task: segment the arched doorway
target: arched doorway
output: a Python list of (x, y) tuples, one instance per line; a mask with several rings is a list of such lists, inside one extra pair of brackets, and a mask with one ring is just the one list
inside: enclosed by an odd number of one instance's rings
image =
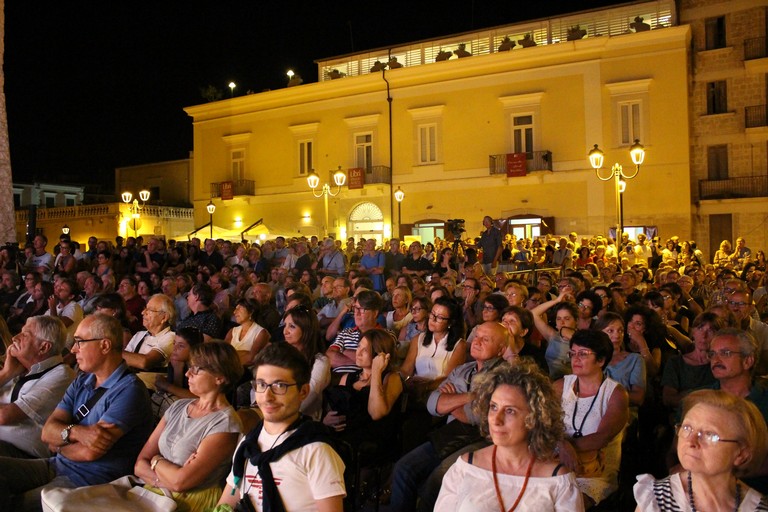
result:
[(370, 202), (364, 202), (353, 208), (349, 216), (349, 224), (350, 230), (347, 235), (358, 240), (362, 237), (367, 239), (374, 238), (377, 240), (377, 245), (381, 245), (383, 241), (384, 218), (382, 210), (375, 204)]

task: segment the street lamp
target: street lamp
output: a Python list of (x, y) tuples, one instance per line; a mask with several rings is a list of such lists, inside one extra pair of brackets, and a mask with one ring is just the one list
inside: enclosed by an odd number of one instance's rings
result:
[(401, 221), (401, 204), (404, 198), (404, 193), (398, 185), (398, 189), (394, 193), (395, 201), (396, 199), (398, 206), (398, 226), (397, 235), (400, 236), (401, 226), (402, 222)]
[(325, 214), (324, 237), (328, 237), (328, 196), (334, 197), (338, 195), (346, 181), (346, 175), (339, 166), (337, 171), (333, 175), (334, 182), (337, 188), (335, 192), (331, 191), (331, 186), (327, 183), (323, 183), (321, 190), (317, 192), (317, 189), (320, 183), (320, 179), (313, 169), (307, 177), (308, 186), (312, 189), (313, 196), (317, 198), (324, 197), (324, 210)]
[(626, 187), (626, 182), (622, 182), (622, 178), (625, 180), (633, 179), (639, 173), (640, 167), (644, 160), (645, 154), (644, 147), (640, 144), (638, 139), (635, 139), (634, 143), (630, 148), (630, 155), (635, 168), (634, 173), (630, 174), (625, 173), (623, 167), (618, 163), (614, 163), (608, 176), (604, 176), (601, 171), (604, 161), (604, 155), (603, 151), (599, 149), (596, 143), (593, 149), (589, 152), (588, 156), (591, 166), (595, 169), (597, 177), (604, 182), (613, 179), (615, 184), (615, 199), (617, 224), (616, 239), (618, 244), (623, 233), (623, 214), (622, 193)]
[(65, 235), (69, 235), (70, 231), (70, 229), (68, 225), (66, 224), (64, 224), (61, 229), (63, 234)]
[(145, 189), (139, 192), (139, 199), (141, 200), (141, 204), (139, 204), (139, 200), (134, 198), (131, 192), (126, 191), (121, 194), (122, 201), (129, 205), (129, 211), (133, 220), (134, 233), (136, 238), (138, 238), (136, 221), (140, 218), (140, 213), (149, 199), (151, 193)]
[(209, 214), (209, 216), (210, 222), (209, 220), (210, 228), (210, 238), (213, 239), (213, 214), (215, 211), (216, 207), (213, 203), (211, 199), (206, 207), (207, 210)]
[(231, 93), (230, 97), (232, 98), (234, 93), (234, 88), (235, 90), (236, 85), (234, 82), (230, 82), (228, 85), (228, 86), (230, 89), (230, 93)]

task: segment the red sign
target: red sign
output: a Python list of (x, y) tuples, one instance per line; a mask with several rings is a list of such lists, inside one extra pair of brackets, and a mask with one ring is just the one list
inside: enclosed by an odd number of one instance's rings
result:
[(360, 189), (364, 188), (365, 181), (364, 172), (364, 168), (349, 168), (348, 171), (348, 189)]
[(233, 190), (233, 182), (231, 181), (220, 182), (220, 196), (222, 200), (232, 200), (234, 195)]
[(511, 177), (526, 176), (527, 170), (527, 153), (512, 153), (506, 155), (506, 169), (507, 177)]

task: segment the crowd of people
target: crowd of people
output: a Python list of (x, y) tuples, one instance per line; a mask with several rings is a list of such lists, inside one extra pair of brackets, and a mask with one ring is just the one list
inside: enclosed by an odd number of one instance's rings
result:
[[(146, 490), (172, 501), (177, 510), (341, 510), (371, 498), (395, 511), (556, 510), (622, 510), (631, 502), (641, 510), (768, 510), (768, 434), (765, 420), (768, 416), (768, 335), (765, 254), (751, 251), (743, 238), (723, 242), (709, 264), (694, 242), (653, 237), (541, 237), (534, 240), (504, 236), (487, 216), (479, 238), (460, 241), (345, 240), (277, 237), (254, 245), (223, 240), (89, 239), (85, 247), (63, 235), (50, 253), (47, 239), (39, 234), (26, 248), (0, 247), (0, 334), (4, 361), (0, 373), (0, 510), (41, 510), (100, 486), (115, 486), (127, 475)], [(384, 470), (390, 475), (365, 486), (366, 477)]]

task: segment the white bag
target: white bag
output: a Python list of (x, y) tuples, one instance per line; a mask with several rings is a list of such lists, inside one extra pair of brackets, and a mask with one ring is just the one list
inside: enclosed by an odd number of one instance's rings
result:
[(178, 507), (172, 498), (154, 493), (145, 489), (140, 485), (140, 481), (133, 476), (129, 475), (105, 484), (76, 488), (50, 488), (42, 490), (41, 499), (43, 512), (79, 512), (91, 510), (107, 510), (111, 512), (173, 512)]

